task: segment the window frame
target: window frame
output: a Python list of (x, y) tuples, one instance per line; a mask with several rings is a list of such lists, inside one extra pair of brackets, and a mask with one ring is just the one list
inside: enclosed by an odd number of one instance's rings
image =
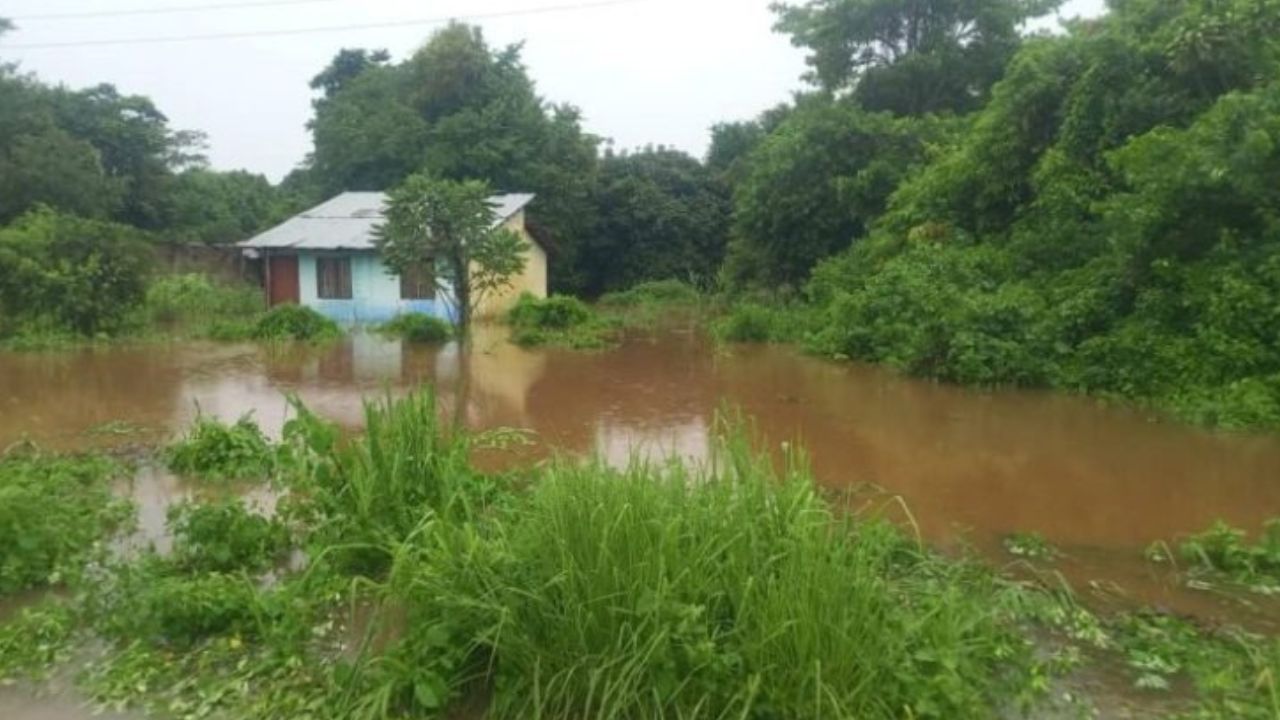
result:
[(427, 262), (399, 275), (399, 281), (400, 301), (413, 302), (436, 301), (438, 290), (436, 282), (435, 265), (433, 260), (428, 260)]
[[(353, 286), (351, 257), (347, 255), (328, 255), (315, 257), (316, 295), (318, 299), (340, 301), (353, 299)], [(328, 267), (333, 267), (337, 270), (329, 271)], [(330, 287), (330, 283), (336, 283), (336, 287)]]

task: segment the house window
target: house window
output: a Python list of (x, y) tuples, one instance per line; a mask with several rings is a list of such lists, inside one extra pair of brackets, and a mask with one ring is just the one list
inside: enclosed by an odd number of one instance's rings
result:
[(400, 275), (400, 296), (402, 300), (431, 300), (435, 298), (436, 287), (433, 266), (429, 262), (408, 269)]
[(351, 263), (349, 257), (323, 257), (316, 260), (317, 294), (319, 299), (352, 299)]

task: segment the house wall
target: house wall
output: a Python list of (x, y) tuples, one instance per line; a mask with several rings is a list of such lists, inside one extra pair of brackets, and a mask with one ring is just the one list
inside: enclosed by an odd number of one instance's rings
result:
[[(355, 325), (381, 323), (401, 314), (415, 312), (451, 320), (456, 312), (444, 298), (451, 294), (440, 292), (436, 300), (422, 301), (400, 300), (399, 276), (392, 274), (373, 251), (299, 251), (300, 302), (345, 325)], [(525, 228), (525, 216), (522, 210), (507, 221), (505, 227), (520, 234), (528, 245), (528, 256), (524, 272), (513, 280), (511, 288), (486, 300), (476, 313), (480, 317), (495, 317), (505, 313), (525, 291), (541, 299), (547, 296), (547, 255)], [(352, 295), (351, 300), (323, 300), (318, 297), (316, 262), (318, 257), (345, 257), (351, 257)]]
[[(300, 303), (342, 324), (351, 325), (382, 323), (400, 314), (415, 312), (446, 318), (451, 314), (448, 304), (439, 299), (411, 301), (400, 299), (399, 276), (391, 274), (379, 258), (372, 252), (304, 252), (299, 252)], [(351, 257), (352, 298), (348, 300), (319, 299), (315, 260), (320, 257), (343, 257)]]
[(525, 241), (529, 248), (525, 270), (521, 275), (513, 279), (511, 287), (507, 291), (489, 298), (477, 311), (477, 315), (484, 317), (492, 317), (502, 315), (517, 301), (521, 294), (527, 292), (538, 298), (546, 298), (548, 291), (548, 274), (546, 253), (527, 230), (525, 223), (525, 214), (523, 210), (510, 217), (503, 227), (518, 233)]

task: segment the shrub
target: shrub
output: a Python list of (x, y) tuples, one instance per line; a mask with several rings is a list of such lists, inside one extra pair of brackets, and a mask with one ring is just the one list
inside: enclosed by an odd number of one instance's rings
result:
[(747, 343), (785, 342), (798, 339), (801, 335), (805, 324), (801, 309), (767, 305), (751, 302), (735, 303), (727, 315), (716, 322), (713, 328), (714, 335), (723, 341)]
[(440, 344), (448, 341), (453, 333), (453, 328), (449, 323), (436, 317), (421, 313), (406, 313), (398, 316), (392, 320), (380, 326), (378, 330), (384, 333), (397, 336), (412, 342)]
[(322, 315), (313, 309), (299, 305), (287, 304), (274, 307), (259, 319), (254, 327), (253, 336), (257, 340), (319, 342), (335, 339), (343, 335), (340, 327), (332, 320)]
[(130, 566), (121, 569), (109, 587), (99, 589), (101, 627), (108, 636), (120, 640), (187, 647), (210, 636), (231, 635), (251, 636), (257, 633), (264, 610), (263, 596), (252, 580), (243, 576), (220, 573), (189, 575), (176, 573), (172, 567), (159, 558), (148, 556)]
[(679, 280), (663, 280), (642, 283), (624, 291), (608, 293), (600, 297), (599, 304), (604, 307), (631, 307), (648, 304), (669, 305), (695, 305), (703, 299), (701, 293), (693, 286)]
[(1242, 583), (1259, 586), (1280, 587), (1280, 517), (1267, 523), (1261, 537), (1253, 544), (1247, 543), (1247, 532), (1219, 521), (1210, 528), (1183, 541), (1178, 546), (1179, 556), (1196, 571), (1226, 577)]
[(596, 349), (607, 347), (614, 339), (614, 328), (600, 317), (588, 306), (578, 299), (566, 296), (555, 296), (541, 300), (525, 293), (508, 313), (508, 321), (512, 328), (512, 341), (524, 346), (560, 345), (578, 349)]
[(590, 308), (579, 299), (568, 296), (554, 296), (544, 299), (538, 299), (526, 293), (521, 296), (516, 305), (508, 312), (508, 322), (513, 326), (519, 328), (549, 330), (566, 330), (586, 323), (594, 317)]
[(172, 554), (174, 563), (185, 572), (233, 572), (242, 570), (253, 572), (265, 570), (278, 561), (291, 545), (288, 529), (280, 522), (251, 512), (241, 500), (233, 499), (201, 504), (187, 503), (172, 506), (168, 512), (168, 524), (174, 539)]
[(114, 498), (109, 482), (123, 474), (123, 467), (100, 457), (64, 458), (35, 455), (0, 456), (0, 595), (59, 581), (76, 575), (91, 555), (95, 547), (126, 522), (133, 512), (130, 504)]
[(168, 467), (174, 472), (212, 479), (263, 479), (274, 469), (276, 456), (275, 450), (255, 422), (247, 416), (241, 417), (236, 423), (229, 425), (200, 415), (196, 420), (193, 427), (184, 438), (168, 447), (164, 452)]
[(53, 331), (66, 331), (87, 337), (118, 332), (143, 299), (146, 275), (150, 268), (149, 249), (140, 232), (130, 227), (60, 214), (47, 208), (28, 213), (0, 232), (0, 324), (0, 333), (11, 333), (24, 326)]

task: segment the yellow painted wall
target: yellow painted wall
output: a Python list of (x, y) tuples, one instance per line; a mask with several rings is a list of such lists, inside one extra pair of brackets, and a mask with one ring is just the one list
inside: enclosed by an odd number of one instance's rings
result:
[(521, 275), (513, 279), (511, 287), (505, 291), (489, 297), (477, 310), (476, 317), (493, 317), (501, 315), (511, 308), (522, 293), (527, 292), (538, 298), (546, 298), (548, 291), (548, 274), (546, 253), (527, 230), (525, 223), (525, 214), (522, 210), (507, 220), (505, 227), (521, 235), (528, 247), (525, 270)]

